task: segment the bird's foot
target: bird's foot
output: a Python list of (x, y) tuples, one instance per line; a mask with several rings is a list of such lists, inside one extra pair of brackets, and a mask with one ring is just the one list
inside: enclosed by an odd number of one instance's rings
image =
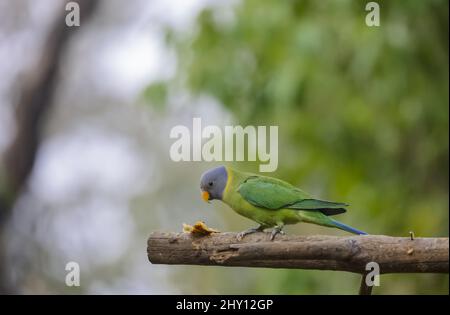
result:
[(260, 227), (252, 228), (248, 229), (237, 234), (237, 240), (240, 241), (247, 235), (250, 234), (263, 231), (264, 228), (262, 226), (258, 226)]
[(271, 232), (270, 237), (270, 241), (273, 241), (274, 240), (276, 235), (279, 234), (280, 234), (284, 235), (285, 233), (286, 232), (282, 231), (283, 226), (276, 226), (276, 228), (275, 226)]

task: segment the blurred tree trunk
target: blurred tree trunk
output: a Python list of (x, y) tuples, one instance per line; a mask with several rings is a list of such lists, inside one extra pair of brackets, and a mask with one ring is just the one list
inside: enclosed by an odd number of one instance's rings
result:
[(8, 282), (7, 275), (8, 271), (5, 262), (5, 252), (6, 240), (4, 234), (4, 228), (10, 216), (16, 201), (25, 188), (33, 167), (41, 139), (42, 123), (51, 108), (57, 81), (60, 63), (70, 38), (86, 24), (98, 5), (98, 1), (90, 0), (76, 0), (80, 7), (81, 27), (68, 27), (65, 22), (66, 14), (65, 7), (61, 4), (60, 13), (51, 26), (42, 51), (38, 52), (37, 62), (29, 71), (20, 89), (20, 95), (16, 107), (16, 133), (13, 140), (4, 157), (5, 182), (0, 193), (0, 263), (0, 293), (14, 293), (18, 291)]

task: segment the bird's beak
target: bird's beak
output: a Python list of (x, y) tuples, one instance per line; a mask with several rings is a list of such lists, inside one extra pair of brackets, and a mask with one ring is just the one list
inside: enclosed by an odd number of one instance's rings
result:
[(203, 200), (207, 202), (209, 202), (209, 196), (210, 198), (209, 192), (205, 191), (204, 192), (203, 190), (201, 195)]

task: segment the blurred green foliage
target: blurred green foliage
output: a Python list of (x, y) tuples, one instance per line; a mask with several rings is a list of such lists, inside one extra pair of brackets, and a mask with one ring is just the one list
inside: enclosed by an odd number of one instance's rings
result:
[(167, 100), (167, 96), (168, 92), (167, 89), (167, 85), (163, 82), (157, 82), (159, 83), (154, 83), (146, 88), (143, 92), (141, 96), (143, 100), (151, 102), (154, 108), (159, 109), (159, 110), (163, 108)]
[[(381, 27), (368, 27), (365, 23), (365, 1), (262, 1), (250, 0), (237, 3), (230, 17), (219, 10), (205, 9), (198, 18), (195, 33), (190, 35), (171, 33), (167, 38), (178, 54), (178, 77), (167, 85), (182, 86), (195, 95), (207, 94), (216, 98), (235, 116), (236, 124), (279, 125), (279, 168), (276, 175), (321, 197), (351, 203), (350, 211), (340, 219), (370, 233), (406, 236), (410, 230), (418, 236), (448, 236), (448, 105), (449, 101), (448, 26), (448, 1), (380, 1)], [(360, 278), (342, 273), (299, 271), (264, 272), (247, 287), (249, 293), (355, 293)], [(384, 283), (375, 293), (448, 293), (448, 276), (424, 275), (382, 276)], [(225, 286), (224, 291), (233, 294), (233, 289)], [(340, 233), (314, 229), (319, 233)], [(164, 90), (159, 83), (156, 91)]]

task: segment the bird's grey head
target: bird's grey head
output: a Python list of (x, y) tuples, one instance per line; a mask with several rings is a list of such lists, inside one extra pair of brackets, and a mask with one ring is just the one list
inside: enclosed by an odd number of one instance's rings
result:
[(200, 183), (200, 187), (202, 191), (202, 197), (205, 201), (217, 199), (221, 200), (227, 183), (228, 177), (227, 170), (223, 165), (218, 167), (214, 168), (207, 171), (201, 176)]

